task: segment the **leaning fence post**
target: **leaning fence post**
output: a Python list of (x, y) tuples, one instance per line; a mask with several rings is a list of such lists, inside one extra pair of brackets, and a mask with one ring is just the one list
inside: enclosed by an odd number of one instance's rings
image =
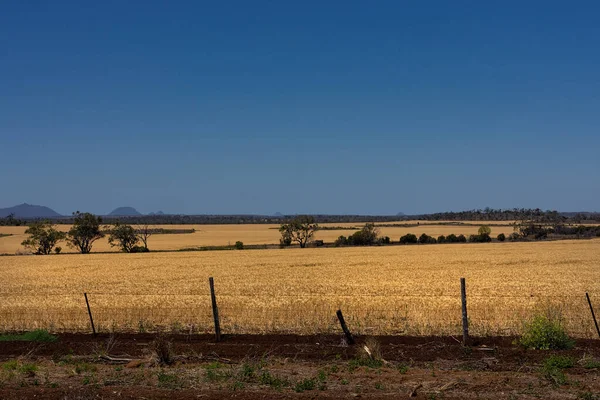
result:
[(92, 332), (93, 330), (93, 335), (96, 336), (96, 332), (94, 323), (90, 307), (87, 295), (88, 294), (84, 292), (84, 295), (86, 303), (89, 316), (91, 324)]
[(213, 277), (210, 277), (209, 280), (211, 295), (212, 308), (214, 321), (216, 340), (218, 343), (221, 339), (221, 337), (220, 324), (218, 310), (214, 286), (214, 281)]
[(597, 322), (592, 304), (588, 293), (586, 291), (586, 296), (590, 309), (595, 326), (599, 337), (600, 337), (600, 329)]
[(345, 322), (341, 309), (338, 309), (336, 313), (343, 331), (346, 337), (348, 345), (353, 345), (355, 342), (353, 337)]
[(461, 288), (461, 292), (462, 314), (462, 319), (463, 341), (463, 345), (467, 345), (469, 341), (469, 334), (468, 329), (469, 329), (467, 309), (466, 286), (465, 278), (460, 278)]

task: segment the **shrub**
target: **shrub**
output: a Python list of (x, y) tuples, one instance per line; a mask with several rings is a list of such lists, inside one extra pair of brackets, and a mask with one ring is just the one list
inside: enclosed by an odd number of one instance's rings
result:
[(386, 236), (379, 238), (378, 241), (379, 244), (390, 244), (391, 242), (390, 238), (387, 236)]
[(521, 237), (516, 231), (508, 236), (508, 240), (511, 241), (517, 241), (521, 239)]
[(345, 236), (341, 235), (335, 240), (334, 245), (335, 247), (344, 246), (348, 244), (348, 240)]
[(491, 242), (492, 239), (491, 238), (488, 234), (480, 234), (476, 235), (470, 235), (469, 238), (469, 242), (478, 243), (482, 243)]
[(436, 243), (436, 239), (424, 233), (419, 237), (418, 242), (421, 244), (432, 244)]
[(457, 241), (460, 243), (466, 243), (467, 241), (466, 237), (462, 234), (461, 234), (457, 237)]
[(377, 239), (378, 237), (379, 231), (373, 223), (366, 223), (364, 227), (361, 230), (354, 233), (348, 237), (348, 245), (361, 246), (372, 245), (378, 243)]
[(445, 243), (446, 241), (446, 237), (444, 235), (440, 235), (437, 239), (437, 243)]
[(497, 236), (497, 240), (501, 242), (505, 241), (506, 239), (506, 238), (505, 234), (501, 233)]
[(235, 245), (235, 249), (239, 250), (243, 250), (244, 249), (244, 245), (243, 242), (239, 241), (236, 241)]
[(56, 246), (54, 250), (56, 254), (60, 254), (62, 250), (63, 249), (59, 246)]
[(402, 244), (414, 244), (418, 243), (418, 239), (416, 235), (408, 233), (400, 238), (399, 241)]
[(549, 350), (571, 349), (574, 345), (574, 341), (570, 339), (563, 326), (561, 319), (557, 316), (538, 314), (525, 324), (524, 332), (519, 341), (521, 345), (528, 349)]
[[(456, 235), (455, 234), (451, 234), (446, 237), (445, 238), (444, 242), (449, 243), (457, 243), (458, 241), (458, 239)], [(439, 239), (438, 240), (439, 242)]]
[(129, 252), (132, 253), (144, 253), (149, 252), (149, 249), (147, 247), (143, 246), (135, 246), (131, 248)]

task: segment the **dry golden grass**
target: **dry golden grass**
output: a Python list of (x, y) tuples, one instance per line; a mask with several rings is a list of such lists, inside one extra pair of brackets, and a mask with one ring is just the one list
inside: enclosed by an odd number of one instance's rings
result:
[[(149, 240), (149, 247), (154, 250), (176, 250), (193, 247), (210, 246), (222, 246), (233, 244), (238, 240), (247, 245), (264, 244), (278, 244), (280, 236), (277, 225), (244, 224), (242, 225), (169, 225), (155, 226), (170, 229), (195, 229), (196, 233), (188, 234), (153, 235)], [(424, 233), (436, 237), (453, 233), (457, 235), (461, 234), (468, 235), (477, 233), (479, 223), (473, 221), (474, 226), (454, 225), (442, 225), (421, 221), (404, 221), (400, 223), (422, 224), (416, 227), (383, 227), (379, 229), (382, 236), (388, 236), (394, 241), (398, 241), (400, 237), (408, 233), (412, 233), (418, 236)], [(22, 241), (28, 237), (24, 234), (26, 227), (0, 227), (0, 233), (12, 234), (12, 236), (0, 237), (0, 254), (13, 254), (23, 250)], [(314, 238), (332, 242), (341, 235), (348, 236), (356, 231), (356, 228), (346, 230), (323, 230), (316, 233)], [(109, 245), (106, 237), (94, 243), (93, 252), (119, 251)], [(509, 226), (492, 226), (492, 233), (495, 237), (500, 233), (510, 234), (514, 230)], [(360, 223), (338, 223), (334, 224), (322, 224), (323, 226), (360, 227), (364, 225)], [(75, 253), (75, 249), (69, 248), (64, 241), (61, 245), (63, 252)], [(68, 231), (71, 226), (65, 225), (58, 225), (58, 229)]]
[(475, 334), (514, 334), (519, 332), (522, 322), (534, 312), (550, 306), (562, 309), (569, 333), (581, 337), (593, 337), (594, 330), (585, 298), (587, 290), (600, 309), (600, 240), (447, 245), (227, 251), (133, 254), (112, 254), (0, 257), (0, 273), (2, 277), (0, 312), (0, 330), (21, 330), (41, 327), (53, 330), (89, 330), (83, 291), (88, 292), (96, 323), (100, 330), (146, 330), (158, 325), (193, 331), (211, 331), (211, 321), (208, 276), (214, 276), (224, 332), (339, 332), (334, 311), (341, 306), (352, 331), (365, 334), (460, 334), (460, 277), (466, 277), (471, 330)]

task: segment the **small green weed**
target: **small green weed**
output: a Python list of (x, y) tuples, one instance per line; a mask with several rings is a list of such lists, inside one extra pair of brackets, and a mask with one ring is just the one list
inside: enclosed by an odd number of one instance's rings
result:
[(582, 392), (577, 395), (577, 399), (584, 400), (600, 400), (600, 395), (597, 395), (591, 392)]
[(400, 374), (406, 374), (408, 372), (409, 368), (407, 365), (403, 364), (399, 364), (397, 367), (398, 370)]
[(306, 391), (314, 390), (316, 386), (316, 379), (306, 378), (296, 383), (294, 390), (298, 393), (300, 393)]
[(232, 386), (232, 390), (234, 391), (239, 390), (243, 390), (245, 387), (244, 383), (239, 381), (235, 381)]
[(385, 389), (383, 384), (381, 382), (377, 382), (375, 385), (375, 389), (379, 390), (383, 390)]

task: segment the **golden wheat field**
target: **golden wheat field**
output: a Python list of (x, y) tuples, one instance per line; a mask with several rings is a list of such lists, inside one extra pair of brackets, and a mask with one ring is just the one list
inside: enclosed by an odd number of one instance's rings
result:
[(45, 328), (55, 331), (90, 331), (83, 293), (87, 291), (96, 325), (100, 331), (120, 330), (139, 331), (160, 328), (188, 332), (209, 332), (212, 328), (208, 277), (214, 277), (223, 330), (227, 333), (289, 332), (293, 333), (338, 332), (335, 309), (342, 308), (351, 330), (363, 334), (459, 335), (461, 331), (460, 277), (466, 277), (471, 333), (478, 335), (519, 333), (523, 322), (536, 311), (557, 310), (562, 312), (568, 331), (577, 337), (593, 337), (594, 330), (585, 296), (587, 290), (600, 310), (600, 240), (373, 247), (367, 248), (326, 248), (121, 254), (26, 256), (0, 257), (1, 290), (0, 330)]
[[(149, 240), (149, 247), (153, 250), (176, 250), (188, 248), (207, 246), (224, 246), (240, 241), (247, 245), (268, 244), (278, 244), (280, 236), (278, 229), (279, 225), (245, 224), (239, 225), (158, 225), (152, 227), (171, 229), (195, 229), (195, 233), (185, 234), (164, 234), (151, 236)], [(403, 221), (402, 224), (421, 224), (414, 227), (380, 227), (381, 236), (388, 236), (394, 241), (398, 241), (400, 237), (408, 233), (419, 235), (423, 233), (436, 237), (440, 235), (459, 234), (469, 235), (477, 233), (479, 223), (465, 221), (465, 223), (474, 225), (443, 225), (422, 221)], [(11, 236), (0, 237), (0, 254), (13, 254), (24, 250), (21, 244), (27, 237), (25, 233), (26, 227), (0, 227), (0, 234), (11, 234)], [(365, 224), (359, 223), (337, 223), (333, 224), (321, 224), (325, 226), (348, 227), (348, 230), (323, 230), (316, 232), (315, 238), (328, 242), (332, 242), (341, 235), (349, 236)], [(100, 252), (114, 251), (118, 253), (118, 248), (111, 247), (106, 237), (94, 243), (93, 251)], [(510, 226), (492, 226), (492, 232), (494, 236), (500, 233), (510, 234), (514, 229)], [(57, 225), (57, 230), (68, 231), (70, 227), (69, 225)], [(61, 245), (63, 252), (76, 252), (63, 243)]]

